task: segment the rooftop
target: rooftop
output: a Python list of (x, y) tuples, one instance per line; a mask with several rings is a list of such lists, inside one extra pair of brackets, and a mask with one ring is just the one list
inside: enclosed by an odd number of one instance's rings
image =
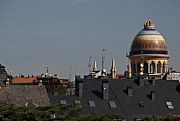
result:
[(0, 103), (11, 104), (15, 104), (17, 106), (33, 106), (37, 107), (42, 106), (46, 106), (50, 104), (49, 101), (49, 100), (45, 86), (41, 85), (42, 86), (34, 85), (8, 85), (8, 86), (1, 88), (0, 89)]
[[(67, 104), (72, 104), (76, 100), (80, 101), (83, 108), (84, 107), (85, 107), (83, 111), (84, 112), (80, 112), (85, 115), (94, 113), (115, 114), (119, 115), (127, 119), (129, 119), (137, 117), (143, 117), (147, 115), (158, 115), (163, 116), (168, 114), (172, 114), (176, 115), (180, 114), (180, 104), (179, 106), (180, 98), (180, 86), (178, 81), (174, 80), (157, 80), (154, 84), (149, 80), (143, 80), (144, 82), (144, 86), (140, 87), (136, 79), (80, 79), (79, 81), (83, 83), (83, 92), (82, 90), (83, 96), (79, 97), (75, 95), (67, 96), (59, 96), (49, 95), (50, 102), (51, 104), (55, 104), (59, 103), (60, 100), (65, 100)], [(109, 85), (109, 99), (107, 100), (103, 100), (102, 97), (102, 93), (101, 89), (102, 83), (104, 80), (108, 81)], [(127, 88), (133, 89), (132, 90), (132, 94), (128, 96)], [(154, 95), (153, 100), (151, 96), (153, 92)], [(88, 105), (90, 101), (93, 106)], [(173, 105), (169, 106), (168, 107), (167, 103), (170, 104), (170, 103)]]

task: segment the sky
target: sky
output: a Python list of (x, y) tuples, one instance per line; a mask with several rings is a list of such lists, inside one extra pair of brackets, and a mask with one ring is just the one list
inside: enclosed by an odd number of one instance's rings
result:
[(74, 74), (83, 75), (89, 73), (88, 62), (89, 64), (89, 57), (92, 56), (91, 63), (96, 59), (98, 68), (101, 69), (101, 58), (103, 53), (102, 48), (108, 49), (105, 52), (105, 67), (109, 73), (111, 65), (111, 59), (115, 57), (117, 69), (119, 73), (124, 73), (124, 72), (129, 61), (126, 57), (126, 52), (130, 51), (131, 42), (136, 35), (143, 27), (144, 22), (150, 17), (156, 23), (156, 28), (164, 37), (167, 43), (170, 56), (169, 64), (175, 71), (180, 71), (180, 66), (179, 62), (180, 58), (180, 6), (180, 0), (0, 0), (0, 63), (4, 65), (7, 71), (13, 75), (29, 75), (27, 74), (39, 75), (45, 72), (45, 67), (49, 67), (49, 72), (53, 74), (57, 74), (62, 78), (69, 78), (69, 76)]

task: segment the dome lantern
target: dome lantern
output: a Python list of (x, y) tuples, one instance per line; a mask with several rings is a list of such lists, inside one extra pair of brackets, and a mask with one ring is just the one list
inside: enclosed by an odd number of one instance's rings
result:
[(146, 30), (150, 29), (154, 29), (155, 27), (155, 23), (150, 19), (148, 19), (144, 24), (144, 29), (148, 29)]

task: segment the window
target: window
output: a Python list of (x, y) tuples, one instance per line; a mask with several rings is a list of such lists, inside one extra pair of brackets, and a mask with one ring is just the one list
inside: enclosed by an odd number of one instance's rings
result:
[(75, 100), (74, 103), (77, 104), (81, 104), (80, 100)]
[(63, 105), (67, 105), (67, 104), (66, 100), (60, 100), (60, 104)]
[(160, 61), (158, 61), (157, 68), (157, 73), (161, 73), (161, 69), (162, 65)]
[(116, 106), (116, 105), (114, 101), (109, 101), (109, 104), (112, 109), (117, 107)]
[(167, 107), (170, 109), (174, 109), (173, 104), (172, 106), (172, 102), (166, 102)]
[(166, 71), (165, 72), (166, 66), (165, 62), (163, 62), (163, 69), (162, 70), (164, 74)]
[(155, 62), (153, 60), (150, 65), (150, 73), (154, 74), (155, 72)]
[(90, 107), (96, 107), (96, 106), (94, 101), (88, 101)]
[(74, 100), (74, 104), (80, 106), (78, 107), (82, 107), (81, 102), (80, 100)]
[(144, 62), (144, 73), (148, 73), (148, 63), (146, 62)]

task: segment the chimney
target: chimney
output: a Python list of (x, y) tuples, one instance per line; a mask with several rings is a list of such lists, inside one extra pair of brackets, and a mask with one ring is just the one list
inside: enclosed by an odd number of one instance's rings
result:
[(75, 78), (75, 80), (77, 80), (81, 79), (81, 76), (80, 75), (76, 75)]
[(155, 91), (151, 91), (151, 100), (154, 101), (155, 101)]
[(75, 79), (75, 94), (80, 97), (83, 97), (83, 83), (80, 76), (76, 76)]
[(140, 78), (139, 81), (139, 85), (140, 87), (144, 87), (144, 79)]
[(103, 100), (108, 100), (109, 98), (109, 84), (107, 80), (105, 81), (106, 80), (102, 81), (102, 96)]
[(83, 97), (83, 83), (84, 82), (80, 81), (78, 83), (78, 89), (77, 93), (80, 99), (81, 98)]
[(127, 87), (127, 92), (128, 96), (133, 96), (132, 87)]

